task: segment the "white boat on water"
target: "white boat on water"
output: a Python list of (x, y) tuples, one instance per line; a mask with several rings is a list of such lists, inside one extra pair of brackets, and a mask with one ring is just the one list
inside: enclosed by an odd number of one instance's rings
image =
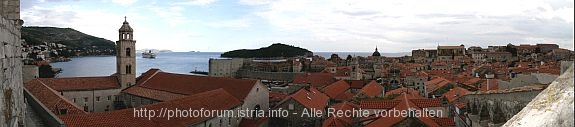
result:
[(156, 56), (155, 52), (154, 54), (150, 49), (148, 52), (143, 52), (142, 55), (143, 58), (155, 58)]

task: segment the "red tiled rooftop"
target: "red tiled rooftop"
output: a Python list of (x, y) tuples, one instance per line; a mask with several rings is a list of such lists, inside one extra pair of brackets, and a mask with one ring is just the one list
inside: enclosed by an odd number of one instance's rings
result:
[[(407, 118), (405, 117), (391, 115), (390, 117), (381, 117), (365, 126), (366, 127), (390, 127), (395, 125)], [(422, 108), (418, 107), (413, 103), (407, 99), (406, 94), (402, 94), (402, 95), (404, 99), (399, 100), (400, 102), (392, 108), (396, 110), (406, 110), (406, 111), (410, 109), (418, 110), (422, 110)], [(432, 117), (415, 117), (421, 122), (427, 126), (432, 126), (434, 127), (441, 126), (430, 118)]]
[(167, 101), (185, 97), (187, 95), (181, 94), (173, 93), (159, 90), (151, 89), (146, 88), (137, 86), (132, 86), (122, 91), (122, 93), (125, 93), (141, 97), (143, 97), (159, 101)]
[[(352, 125), (353, 123), (353, 118), (344, 116), (343, 117), (333, 116), (329, 115), (327, 119), (323, 122), (322, 127), (347, 127)], [(342, 103), (338, 103), (331, 106), (336, 112), (341, 111), (348, 111), (359, 110), (359, 106), (348, 102), (344, 102)]]
[(352, 94), (351, 91), (347, 91), (339, 95), (334, 98), (333, 99), (337, 101), (344, 101), (351, 100), (354, 96), (353, 92)]
[(499, 90), (499, 87), (497, 79), (490, 79), (485, 82), (483, 82), (480, 86), (479, 90), (482, 91), (497, 90)]
[(164, 91), (176, 94), (191, 95), (208, 91), (217, 89), (222, 88), (227, 91), (240, 100), (243, 100), (251, 90), (257, 82), (257, 80), (238, 79), (217, 77), (200, 76), (181, 74), (177, 74), (158, 71), (153, 75), (147, 78), (140, 78), (139, 80), (145, 80), (140, 82), (140, 84), (135, 84), (140, 87), (157, 90)]
[(65, 115), (78, 114), (86, 114), (81, 108), (75, 105), (71, 102), (66, 99), (62, 96), (56, 91), (50, 88), (43, 83), (39, 80), (38, 79), (34, 79), (24, 84), (25, 90), (26, 90), (32, 95), (49, 110), (55, 114), (59, 114), (59, 110), (62, 109), (66, 109), (67, 114)]
[(441, 98), (436, 98), (430, 99), (432, 98), (427, 98), (425, 99), (409, 99), (410, 101), (418, 107), (422, 108), (435, 107), (442, 107), (441, 102), (442, 102)]
[(384, 89), (383, 90), (383, 86), (379, 85), (376, 81), (371, 81), (371, 82), (364, 86), (361, 90), (361, 92), (362, 92), (366, 95), (370, 97), (374, 97), (380, 95)]
[(364, 100), (360, 101), (360, 107), (363, 109), (390, 109), (396, 106), (400, 101), (401, 100)]
[[(87, 126), (110, 127), (122, 127), (127, 126), (146, 127), (169, 126), (187, 126), (209, 119), (206, 117), (173, 117), (169, 120), (166, 118), (154, 118), (149, 120), (147, 117), (134, 117), (134, 109), (123, 109), (125, 110), (120, 110), (108, 112), (102, 112), (80, 115), (68, 115), (60, 117), (65, 124), (69, 127), (82, 127)], [(190, 109), (219, 110), (225, 110), (232, 109), (240, 105), (242, 103), (229, 93), (223, 89), (218, 89), (196, 94), (171, 101), (162, 102), (150, 105), (143, 106), (142, 108), (146, 108), (148, 110), (154, 110), (159, 111), (162, 109), (169, 109), (173, 110), (177, 108), (180, 109)]]
[(308, 73), (304, 74), (300, 74), (295, 76), (293, 83), (296, 84), (309, 84), (314, 87), (320, 88), (328, 85), (334, 82), (335, 82), (335, 80), (331, 74), (327, 73)]
[(101, 77), (78, 77), (56, 78), (39, 78), (38, 80), (54, 90), (59, 91), (67, 91), (88, 90), (94, 90), (113, 89), (120, 88), (120, 85), (116, 76), (105, 76)]
[(316, 89), (312, 87), (311, 89), (310, 87), (310, 91), (304, 90), (306, 89), (301, 89), (295, 93), (290, 96), (292, 98), (301, 104), (305, 107), (309, 109), (324, 109), (324, 107), (326, 107), (329, 100), (329, 97)]
[(452, 84), (452, 82), (442, 77), (438, 77), (434, 79), (433, 79), (430, 81), (425, 82), (426, 87), (427, 87), (426, 89), (427, 93), (432, 93), (432, 92), (437, 90), (449, 84)]
[(272, 101), (280, 101), (284, 99), (290, 95), (288, 95), (283, 93), (271, 92), (269, 94), (269, 100)]
[(341, 94), (342, 94), (350, 88), (349, 84), (345, 81), (344, 80), (340, 80), (338, 81), (333, 83), (327, 86), (323, 89), (324, 93), (328, 95), (331, 98), (335, 98)]
[(348, 81), (349, 83), (351, 88), (355, 89), (359, 89), (363, 88), (364, 84), (364, 81), (360, 80), (352, 80)]
[(443, 97), (448, 98), (446, 99), (450, 102), (452, 102), (459, 98), (468, 93), (470, 93), (470, 91), (464, 88), (458, 87), (456, 87), (447, 92), (443, 94)]
[(438, 124), (443, 127), (453, 127), (455, 126), (455, 122), (454, 122), (453, 118), (430, 118)]
[(407, 93), (408, 97), (411, 98), (425, 98), (418, 93), (420, 92), (413, 89), (404, 87), (400, 87), (400, 88), (389, 91), (388, 90), (385, 94), (385, 97), (388, 97), (392, 95), (401, 95), (403, 93)]

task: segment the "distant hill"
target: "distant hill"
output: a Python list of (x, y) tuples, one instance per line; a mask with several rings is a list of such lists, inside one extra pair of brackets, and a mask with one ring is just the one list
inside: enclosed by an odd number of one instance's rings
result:
[(43, 42), (52, 43), (62, 44), (67, 46), (66, 49), (78, 50), (84, 52), (80, 54), (89, 55), (93, 54), (93, 51), (98, 51), (101, 53), (96, 55), (115, 54), (115, 43), (112, 41), (86, 34), (71, 28), (42, 27), (23, 27), (21, 31), (22, 33), (22, 37), (28, 45), (44, 45)]
[(306, 49), (301, 48), (283, 44), (277, 43), (275, 43), (270, 46), (261, 48), (259, 49), (243, 49), (230, 51), (225, 53), (221, 54), (221, 57), (230, 58), (266, 58), (281, 57), (285, 57), (306, 56), (310, 56), (314, 54), (310, 51)]

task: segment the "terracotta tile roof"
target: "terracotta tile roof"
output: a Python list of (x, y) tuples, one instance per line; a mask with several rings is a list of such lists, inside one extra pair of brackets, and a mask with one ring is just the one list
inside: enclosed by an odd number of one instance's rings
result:
[(284, 99), (290, 95), (288, 95), (283, 93), (273, 92), (269, 92), (269, 99), (270, 103), (272, 101), (280, 101)]
[(355, 94), (351, 93), (351, 91), (347, 91), (339, 95), (334, 98), (333, 99), (337, 101), (345, 101), (353, 99), (354, 95)]
[(464, 88), (458, 87), (456, 87), (447, 92), (443, 94), (443, 97), (448, 98), (446, 99), (450, 102), (452, 102), (459, 98), (468, 93), (470, 93), (470, 91)]
[(348, 83), (349, 83), (351, 88), (354, 89), (359, 89), (363, 88), (364, 84), (365, 84), (364, 81), (360, 80), (349, 80)]
[(410, 101), (418, 107), (422, 108), (435, 107), (444, 107), (441, 105), (442, 99), (440, 98), (428, 98), (424, 99), (409, 99)]
[(136, 79), (136, 84), (143, 84), (141, 83), (145, 82), (151, 78), (149, 77), (151, 77), (158, 73), (158, 72), (162, 72), (161, 71), (160, 69), (152, 68), (150, 69), (138, 77)]
[(336, 77), (346, 77), (351, 75), (351, 70), (352, 70), (350, 66), (346, 66), (342, 67), (337, 67), (336, 73), (333, 75)]
[(453, 127), (455, 126), (455, 122), (454, 122), (453, 118), (430, 118), (438, 124), (443, 127)]
[(168, 92), (176, 94), (191, 95), (208, 91), (217, 89), (222, 88), (230, 93), (235, 97), (243, 101), (257, 82), (257, 80), (238, 79), (217, 77), (199, 76), (182, 74), (178, 74), (163, 72), (160, 71), (155, 74), (151, 76), (146, 79), (142, 78), (139, 80), (145, 80), (135, 85), (140, 87)]
[(359, 106), (363, 109), (390, 109), (394, 107), (398, 104), (399, 104), (400, 100), (361, 100)]
[(400, 87), (400, 88), (389, 91), (388, 90), (385, 94), (385, 97), (388, 97), (392, 95), (401, 95), (403, 93), (407, 93), (408, 97), (411, 98), (425, 98), (419, 94), (419, 91), (409, 88), (404, 87)]
[(39, 78), (38, 80), (54, 90), (59, 91), (67, 91), (88, 90), (96, 90), (111, 89), (115, 89), (120, 88), (120, 85), (116, 76), (105, 76), (103, 77), (78, 77), (56, 78)]
[(66, 111), (66, 115), (77, 114), (86, 114), (81, 108), (75, 105), (71, 102), (66, 99), (62, 96), (56, 91), (50, 88), (39, 80), (38, 79), (34, 79), (24, 84), (25, 89), (39, 101), (49, 110), (55, 114), (58, 115), (59, 113), (60, 115), (59, 110), (64, 109), (68, 110)]
[(348, 127), (352, 125), (350, 124), (349, 124), (341, 118), (331, 117), (329, 117), (322, 122), (322, 127)]
[(301, 89), (290, 96), (283, 101), (279, 102), (278, 106), (280, 105), (288, 99), (293, 99), (301, 104), (305, 107), (309, 109), (323, 109), (327, 106), (329, 99), (329, 97), (323, 93), (316, 89), (312, 87), (311, 89), (310, 87), (310, 91), (304, 90), (306, 89)]
[(187, 95), (175, 93), (168, 92), (159, 90), (146, 88), (138, 86), (132, 86), (122, 91), (122, 93), (125, 93), (141, 97), (143, 97), (159, 101), (167, 101), (176, 99), (186, 97)]
[[(169, 126), (186, 126), (210, 119), (206, 117), (174, 117), (169, 119), (160, 117), (149, 119), (146, 117), (134, 117), (134, 109), (126, 109), (122, 110), (118, 110), (109, 112), (101, 112), (82, 115), (68, 115), (60, 117), (65, 124), (69, 127), (82, 127), (87, 126), (110, 127), (122, 127), (127, 126), (146, 127)], [(241, 102), (222, 88), (218, 89), (196, 94), (182, 98), (165, 102), (155, 103), (157, 104), (148, 105), (141, 107), (150, 110), (154, 110), (159, 111), (163, 109), (175, 110), (176, 108), (181, 109), (199, 109), (203, 108), (205, 110), (225, 110), (232, 109), (242, 104)]]
[(454, 104), (457, 106), (455, 107), (459, 107), (457, 108), (461, 109), (466, 107), (466, 103), (462, 102), (458, 102)]
[(324, 93), (328, 95), (331, 98), (335, 98), (341, 94), (342, 94), (350, 88), (349, 84), (343, 80), (339, 80), (339, 81), (333, 83), (327, 86), (323, 89)]
[(481, 84), (479, 90), (482, 91), (497, 90), (499, 90), (499, 87), (497, 79), (492, 79), (488, 80), (489, 82), (489, 83), (486, 81)]
[(270, 119), (267, 117), (262, 117), (264, 118), (251, 119), (247, 119), (243, 118), (240, 123), (239, 126), (240, 127), (261, 127), (261, 125), (266, 124), (266, 122)]
[(431, 93), (449, 84), (452, 84), (452, 82), (442, 77), (438, 77), (429, 81), (425, 82), (426, 88), (427, 93)]
[(480, 83), (481, 79), (476, 77), (474, 77), (469, 79), (466, 81), (462, 83), (466, 85), (474, 86), (474, 84)]
[(306, 73), (308, 74), (304, 74), (296, 75), (293, 82), (295, 84), (310, 84), (310, 86), (311, 86), (319, 88), (326, 86), (334, 82), (335, 82), (335, 80), (333, 76), (331, 74), (327, 73)]
[(361, 90), (361, 92), (370, 97), (375, 97), (379, 95), (383, 94), (383, 90), (384, 90), (383, 86), (379, 85), (376, 81), (372, 80), (371, 82), (364, 86)]
[[(344, 116), (345, 117), (332, 116), (329, 114), (327, 115), (329, 115), (327, 119), (323, 122), (322, 127), (347, 127), (352, 125), (353, 123), (353, 118)], [(359, 110), (359, 106), (348, 102), (344, 102), (342, 103), (338, 103), (331, 106), (331, 108), (335, 109), (336, 112), (341, 111), (348, 111)]]
[[(392, 115), (388, 117), (381, 117), (365, 126), (366, 127), (389, 127), (393, 126), (398, 123), (399, 123), (405, 119), (406, 119), (406, 117), (396, 116)], [(413, 101), (408, 101), (406, 94), (402, 94), (402, 95), (404, 99), (401, 99), (399, 103), (393, 107), (396, 110), (400, 110), (398, 111), (404, 110), (408, 111), (410, 109), (418, 110), (422, 111), (422, 108), (415, 106), (417, 105), (411, 102)], [(431, 117), (415, 117), (421, 122), (427, 126), (431, 126), (436, 127), (440, 126), (439, 124), (434, 121)]]

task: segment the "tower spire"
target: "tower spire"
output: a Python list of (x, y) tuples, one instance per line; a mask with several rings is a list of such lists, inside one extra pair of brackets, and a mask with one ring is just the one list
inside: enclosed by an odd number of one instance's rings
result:
[(125, 21), (123, 22), (127, 22), (127, 16), (123, 17), (125, 18)]

